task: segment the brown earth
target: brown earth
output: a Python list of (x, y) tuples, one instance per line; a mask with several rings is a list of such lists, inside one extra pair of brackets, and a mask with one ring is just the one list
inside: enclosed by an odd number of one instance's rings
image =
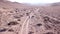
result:
[(16, 2), (12, 3), (14, 2), (3, 1), (5, 2), (0, 1), (0, 34), (60, 34), (60, 6), (28, 6), (24, 4), (14, 3)]

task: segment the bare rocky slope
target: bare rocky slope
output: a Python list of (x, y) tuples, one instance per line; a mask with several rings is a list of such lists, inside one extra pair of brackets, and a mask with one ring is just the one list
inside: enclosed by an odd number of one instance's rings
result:
[(4, 1), (0, 1), (0, 34), (60, 34), (60, 6), (28, 6), (23, 4), (15, 3), (6, 1), (2, 2)]

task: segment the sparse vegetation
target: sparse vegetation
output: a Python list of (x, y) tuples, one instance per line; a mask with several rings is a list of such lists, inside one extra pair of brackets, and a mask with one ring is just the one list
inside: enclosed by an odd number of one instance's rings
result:
[(15, 21), (12, 21), (8, 23), (8, 27), (10, 25), (17, 25), (19, 23)]

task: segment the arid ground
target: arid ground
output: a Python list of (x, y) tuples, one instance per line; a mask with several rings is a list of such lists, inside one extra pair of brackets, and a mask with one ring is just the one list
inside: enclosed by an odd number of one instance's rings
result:
[(55, 4), (57, 5), (53, 4), (55, 5), (45, 6), (31, 6), (19, 3), (15, 2), (4, 1), (0, 1), (0, 34), (60, 34), (60, 5)]

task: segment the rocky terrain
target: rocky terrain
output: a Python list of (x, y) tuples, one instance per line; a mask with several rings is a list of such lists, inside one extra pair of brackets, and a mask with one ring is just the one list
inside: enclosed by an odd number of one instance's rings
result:
[(60, 6), (28, 6), (23, 4), (15, 3), (7, 1), (0, 1), (0, 34), (60, 34)]

